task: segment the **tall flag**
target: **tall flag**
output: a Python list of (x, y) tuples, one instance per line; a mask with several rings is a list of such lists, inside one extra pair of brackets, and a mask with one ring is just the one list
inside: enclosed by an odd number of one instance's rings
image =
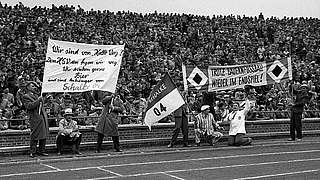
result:
[(184, 88), (185, 90), (196, 91), (206, 91), (210, 92), (224, 90), (232, 89), (243, 88), (247, 85), (256, 86), (261, 86), (269, 84), (280, 83), (281, 81), (290, 80), (292, 79), (292, 72), (291, 57), (276, 60), (272, 62), (259, 62), (255, 63), (238, 65), (222, 66), (204, 66), (206, 67), (188, 66), (182, 65)]
[(173, 112), (184, 104), (186, 103), (167, 72), (165, 75), (158, 83), (153, 89), (148, 99), (147, 105), (146, 112), (144, 116), (144, 120), (145, 124), (149, 127), (150, 131), (152, 125)]

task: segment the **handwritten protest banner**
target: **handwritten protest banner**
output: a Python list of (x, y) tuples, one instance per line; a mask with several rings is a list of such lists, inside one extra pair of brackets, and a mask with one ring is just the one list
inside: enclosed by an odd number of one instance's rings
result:
[(241, 65), (221, 66), (213, 66), (199, 67), (191, 65), (186, 66), (182, 64), (184, 87), (185, 90), (198, 91), (208, 91), (208, 92), (224, 90), (242, 88), (246, 85), (256, 86), (260, 86), (270, 84), (278, 83), (281, 81), (292, 79), (292, 73), (291, 58), (284, 58), (270, 62), (263, 62), (248, 64)]
[(42, 92), (80, 92), (92, 90), (100, 90), (112, 92), (115, 92), (117, 82), (124, 49), (124, 45), (101, 45), (85, 44), (62, 41), (60, 41), (49, 39), (47, 49), (42, 88)]

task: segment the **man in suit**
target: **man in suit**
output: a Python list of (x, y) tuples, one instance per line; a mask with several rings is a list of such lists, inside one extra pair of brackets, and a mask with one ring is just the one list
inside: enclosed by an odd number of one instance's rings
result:
[[(299, 89), (293, 89), (293, 94), (295, 95), (295, 99), (293, 104), (292, 105), (291, 109), (290, 126), (290, 133), (291, 139), (290, 137), (289, 141), (295, 141), (297, 136), (297, 141), (301, 141), (302, 139), (302, 115), (304, 111), (304, 108), (305, 104), (309, 102), (313, 94), (308, 91), (308, 85), (304, 84), (302, 84)], [(297, 131), (297, 135), (296, 133)]]
[(39, 145), (38, 154), (42, 156), (49, 156), (47, 155), (49, 154), (45, 153), (45, 149), (46, 139), (49, 134), (49, 128), (48, 124), (47, 115), (43, 107), (43, 97), (39, 96), (39, 94), (38, 90), (39, 86), (35, 82), (31, 81), (26, 84), (26, 94), (23, 95), (22, 100), (23, 103), (27, 111), (30, 123), (30, 131), (31, 129), (30, 138), (30, 157), (35, 157), (37, 145), (39, 141)]

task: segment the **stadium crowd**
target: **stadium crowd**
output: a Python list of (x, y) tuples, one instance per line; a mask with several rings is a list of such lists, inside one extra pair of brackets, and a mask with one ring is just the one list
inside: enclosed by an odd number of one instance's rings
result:
[[(80, 7), (69, 6), (35, 7), (28, 7), (20, 3), (14, 6), (10, 6), (0, 3), (0, 80), (1, 118), (12, 119), (24, 119), (26, 115), (21, 99), (27, 81), (35, 81), (41, 86), (48, 38), (73, 42), (97, 44), (126, 44), (118, 82), (118, 88), (120, 95), (126, 107), (126, 113), (135, 117), (122, 117), (122, 123), (141, 123), (141, 117), (146, 104), (146, 100), (152, 88), (165, 72), (169, 72), (178, 87), (182, 81), (181, 64), (204, 65), (231, 65), (273, 60), (284, 57), (291, 57), (293, 64), (293, 81), (255, 88), (233, 90), (214, 93), (211, 105), (217, 117), (221, 120), (228, 111), (230, 101), (237, 100), (244, 100), (244, 96), (252, 96), (256, 101), (254, 111), (248, 114), (248, 119), (265, 119), (288, 118), (289, 114), (282, 110), (289, 110), (292, 99), (292, 90), (306, 85), (313, 95), (310, 101), (306, 106), (306, 110), (319, 110), (320, 44), (320, 20), (316, 18), (276, 17), (264, 18), (262, 13), (256, 17), (228, 15), (228, 16), (215, 15), (211, 17), (186, 14), (178, 14), (156, 13), (142, 14), (131, 12), (116, 12), (93, 10), (86, 11)], [(102, 107), (101, 100), (102, 93), (98, 91), (68, 94), (64, 93), (51, 93), (45, 105), (50, 118), (54, 118), (50, 122), (50, 126), (57, 126), (57, 118), (62, 117), (63, 109), (70, 108), (75, 110), (77, 116), (89, 116), (96, 117), (100, 115)], [(192, 111), (198, 112), (207, 96), (199, 92), (188, 92), (186, 98)], [(0, 121), (0, 129), (24, 129), (28, 127), (28, 122), (12, 121)], [(78, 124), (83, 125), (93, 125), (97, 123), (95, 118), (87, 118)], [(319, 112), (311, 112), (305, 111), (305, 117), (319, 117)], [(173, 120), (170, 116), (162, 122)], [(269, 113), (263, 111), (277, 111)]]

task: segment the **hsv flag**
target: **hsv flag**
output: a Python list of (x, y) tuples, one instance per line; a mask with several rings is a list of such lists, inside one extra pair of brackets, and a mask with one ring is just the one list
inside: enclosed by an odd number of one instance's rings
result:
[(185, 103), (184, 99), (183, 98), (180, 94), (178, 90), (170, 77), (168, 73), (166, 73), (166, 74), (158, 83), (154, 88), (151, 93), (148, 99), (148, 103), (144, 119), (145, 124), (149, 127), (150, 131), (151, 129), (151, 125), (157, 122), (163, 118), (167, 116), (173, 112)]

